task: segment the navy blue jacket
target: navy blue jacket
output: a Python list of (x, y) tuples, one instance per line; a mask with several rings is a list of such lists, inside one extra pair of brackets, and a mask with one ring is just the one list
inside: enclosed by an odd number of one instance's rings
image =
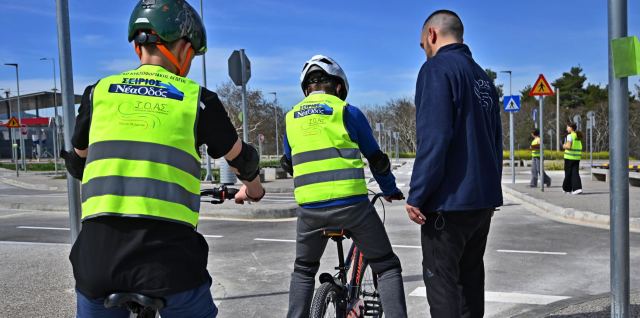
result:
[(502, 160), (502, 133), (499, 98), (492, 82), (485, 72), (473, 59), (469, 48), (463, 44), (452, 44), (440, 48), (436, 55), (423, 64), (417, 80), (415, 100), (416, 108), (417, 150), (407, 204), (421, 208), (422, 212), (431, 212), (462, 211), (497, 207), (503, 204), (501, 188)]

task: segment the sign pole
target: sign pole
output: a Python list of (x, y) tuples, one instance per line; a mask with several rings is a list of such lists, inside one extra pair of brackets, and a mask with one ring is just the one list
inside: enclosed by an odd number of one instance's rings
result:
[(611, 290), (611, 317), (620, 318), (629, 318), (630, 290), (630, 270), (629, 229), (629, 172), (628, 168), (629, 142), (628, 136), (629, 120), (628, 77), (617, 78), (614, 74), (612, 40), (627, 36), (627, 0), (608, 0), (608, 39), (609, 73), (609, 115), (610, 157), (610, 228), (611, 246), (610, 250)]
[(242, 78), (242, 102), (243, 124), (243, 141), (247, 143), (249, 142), (249, 134), (248, 129), (249, 125), (249, 117), (247, 109), (247, 101), (246, 80), (247, 82), (246, 75), (246, 66), (244, 49), (240, 49), (241, 74)]
[[(540, 169), (541, 187), (541, 191), (544, 192), (544, 173), (545, 175), (544, 166), (544, 134), (540, 132)], [(540, 123), (539, 121), (540, 131), (544, 131), (543, 122), (544, 115), (543, 109), (544, 105), (543, 104), (544, 96), (540, 96), (539, 105), (539, 117)]]
[(560, 140), (560, 93), (560, 89), (556, 87), (556, 148), (559, 153), (561, 149)]
[[(64, 131), (65, 149), (68, 151), (75, 151), (71, 139), (75, 124), (75, 108), (74, 104), (75, 100), (73, 84), (73, 78), (71, 49), (68, 0), (56, 0), (57, 31), (58, 35), (58, 44), (61, 70), (60, 68), (62, 92), (62, 97), (63, 115), (65, 120)], [(80, 229), (81, 208), (80, 201), (80, 186), (77, 180), (67, 173), (67, 179), (71, 241), (72, 245), (78, 236)]]
[(14, 160), (16, 171), (16, 177), (19, 177), (19, 167), (18, 160), (17, 143), (15, 136), (16, 132), (14, 128), (10, 128), (11, 132), (12, 131), (11, 137), (12, 153), (13, 158), (14, 156)]

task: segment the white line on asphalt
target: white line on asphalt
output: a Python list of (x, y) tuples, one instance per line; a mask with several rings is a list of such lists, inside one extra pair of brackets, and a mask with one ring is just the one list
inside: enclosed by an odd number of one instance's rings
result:
[(225, 236), (219, 235), (204, 235), (203, 233), (203, 237), (208, 238), (222, 238)]
[(0, 244), (13, 245), (35, 245), (54, 246), (68, 246), (71, 244), (67, 243), (57, 243), (37, 242), (31, 242), (11, 241), (0, 241)]
[[(516, 304), (522, 304), (545, 305), (558, 301), (571, 298), (567, 296), (543, 295), (539, 294), (517, 293), (496, 292), (486, 291), (485, 294), (485, 301), (488, 302), (511, 303)], [(426, 287), (419, 287), (412, 291), (409, 296), (418, 297), (426, 297)]]
[(392, 247), (397, 248), (406, 248), (415, 249), (419, 249), (422, 247), (420, 246), (403, 245), (392, 245)]
[(296, 240), (278, 239), (273, 239), (259, 238), (255, 238), (254, 241), (261, 241), (278, 242), (291, 242), (295, 243), (296, 241)]
[(44, 227), (26, 226), (18, 226), (15, 228), (22, 229), (30, 229), (49, 230), (57, 230), (68, 231), (71, 229), (67, 228), (49, 227)]
[(504, 250), (500, 249), (496, 251), (498, 252), (505, 253), (513, 253), (530, 254), (534, 254), (553, 255), (567, 255), (567, 253), (565, 252), (556, 252), (536, 251), (516, 250)]

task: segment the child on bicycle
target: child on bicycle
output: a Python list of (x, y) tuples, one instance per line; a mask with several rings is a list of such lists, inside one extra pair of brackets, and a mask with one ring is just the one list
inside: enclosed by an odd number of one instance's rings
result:
[(402, 192), (396, 187), (395, 178), (391, 171), (389, 157), (380, 150), (367, 120), (359, 109), (345, 102), (349, 87), (345, 72), (332, 58), (317, 54), (305, 63), (300, 79), (303, 93), (307, 97), (286, 114), (286, 130), (284, 142), (285, 155), (281, 159), (282, 167), (294, 176), (295, 198), (299, 205), (297, 226), (296, 255), (290, 286), (288, 317), (308, 317), (314, 289), (314, 282), (327, 241), (322, 235), (322, 228), (337, 227), (350, 231), (354, 241), (369, 263), (379, 282), (378, 288), (384, 310), (388, 317), (407, 317), (400, 261), (393, 251), (383, 224), (368, 198), (364, 172), (364, 163), (360, 155), (366, 156), (371, 172), (380, 186), (387, 201), (403, 199)]

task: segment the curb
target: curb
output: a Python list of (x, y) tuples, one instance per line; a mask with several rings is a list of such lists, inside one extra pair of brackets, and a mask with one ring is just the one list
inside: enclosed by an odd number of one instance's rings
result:
[(289, 219), (297, 216), (296, 211), (298, 205), (291, 205), (291, 206), (275, 208), (267, 207), (261, 207), (253, 209), (244, 208), (230, 209), (216, 209), (213, 211), (200, 211), (200, 217), (226, 218), (233, 219), (269, 220), (278, 219)]
[[(610, 219), (609, 215), (600, 214), (588, 211), (577, 210), (572, 208), (567, 208), (555, 205), (546, 201), (535, 198), (504, 185), (502, 188), (503, 193), (516, 200), (537, 208), (534, 212), (538, 215), (562, 222), (605, 229), (610, 229)], [(630, 232), (640, 233), (640, 218), (630, 218), (629, 223)]]
[(0, 177), (0, 182), (13, 186), (25, 189), (32, 190), (51, 191), (55, 191), (59, 190), (59, 187), (51, 187), (44, 185), (37, 185), (23, 182), (9, 178), (4, 177)]
[(0, 202), (0, 209), (17, 210), (37, 211), (52, 212), (67, 212), (69, 207), (65, 206), (55, 205), (41, 204), (19, 203), (12, 203)]

